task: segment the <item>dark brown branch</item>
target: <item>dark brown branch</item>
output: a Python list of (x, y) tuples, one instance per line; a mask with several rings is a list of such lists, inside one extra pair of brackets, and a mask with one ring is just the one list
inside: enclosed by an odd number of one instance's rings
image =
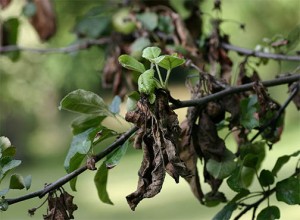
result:
[[(202, 105), (211, 101), (219, 99), (225, 96), (250, 90), (252, 90), (253, 86), (255, 82), (251, 83), (250, 83), (238, 86), (230, 87), (219, 92), (204, 97), (200, 99), (198, 99), (183, 101), (182, 101), (175, 105), (177, 106), (173, 106), (174, 109), (199, 105)], [(296, 81), (300, 81), (300, 74), (294, 74), (294, 75), (278, 78), (271, 80), (266, 81), (262, 81), (262, 84), (267, 87), (271, 87), (283, 84), (291, 83)]]
[[(9, 205), (36, 197), (42, 197), (51, 191), (57, 189), (85, 171), (87, 170), (87, 166), (85, 165), (59, 179), (56, 181), (48, 185), (43, 189), (20, 197), (11, 199), (6, 199)], [(253, 86), (253, 83), (243, 85), (229, 88), (217, 93), (204, 97), (200, 99), (184, 101), (178, 101), (177, 105), (171, 107), (174, 109), (204, 104), (212, 100), (219, 99), (225, 96), (235, 93), (243, 92), (244, 91), (251, 90)], [(114, 143), (109, 146), (104, 150), (97, 155), (96, 154), (95, 161), (97, 162), (119, 147), (121, 145), (133, 134), (137, 131), (138, 127), (134, 127), (128, 131), (118, 138)], [(273, 86), (290, 83), (300, 80), (300, 74), (294, 75), (275, 79), (267, 81), (263, 81), (262, 84), (267, 87)]]
[(224, 43), (221, 44), (221, 45), (224, 49), (234, 51), (240, 54), (248, 56), (252, 56), (257, 57), (270, 59), (279, 60), (296, 61), (300, 61), (300, 56), (292, 56), (280, 54), (268, 53), (260, 52), (239, 47), (230, 44)]
[(26, 51), (30, 52), (43, 54), (56, 53), (68, 53), (75, 52), (77, 51), (86, 49), (94, 45), (103, 45), (108, 43), (112, 41), (111, 40), (110, 38), (102, 38), (98, 39), (95, 39), (97, 40), (91, 39), (87, 40), (78, 44), (74, 44), (66, 47), (58, 48), (44, 48), (46, 49), (38, 48), (30, 48), (21, 46), (13, 45), (8, 46), (0, 47), (0, 53), (10, 52), (15, 51)]
[[(85, 165), (74, 171), (68, 174), (54, 182), (48, 185), (43, 189), (17, 198), (11, 199), (7, 199), (7, 201), (9, 205), (26, 200), (36, 197), (40, 197), (41, 198), (52, 190), (57, 189), (77, 176), (87, 170), (87, 166)], [(137, 127), (132, 128), (122, 135), (113, 143), (101, 152), (95, 156), (95, 161), (97, 162), (119, 147), (121, 145), (137, 130)]]

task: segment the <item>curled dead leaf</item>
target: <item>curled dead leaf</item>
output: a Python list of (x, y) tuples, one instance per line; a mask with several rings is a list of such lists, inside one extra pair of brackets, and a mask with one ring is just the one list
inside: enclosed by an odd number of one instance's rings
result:
[(45, 41), (51, 38), (56, 32), (56, 20), (54, 11), (52, 3), (50, 0), (34, 0), (34, 2), (36, 6), (36, 11), (35, 15), (31, 17), (30, 22), (37, 32), (39, 36), (42, 41)]

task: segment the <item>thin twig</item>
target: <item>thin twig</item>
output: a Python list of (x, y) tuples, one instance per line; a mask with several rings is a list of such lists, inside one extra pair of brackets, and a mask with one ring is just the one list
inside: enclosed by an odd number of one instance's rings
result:
[[(276, 190), (276, 187), (272, 188), (272, 189), (265, 192), (263, 197), (257, 201), (255, 203), (244, 206), (247, 207), (241, 211), (234, 219), (234, 220), (238, 220), (239, 219), (246, 213), (253, 208), (257, 209), (257, 208), (260, 204), (261, 203), (266, 199), (270, 197)], [(296, 171), (289, 177), (291, 177), (295, 176), (299, 174), (299, 170), (297, 168)]]
[[(221, 91), (198, 99), (183, 101), (178, 102), (177, 106), (173, 106), (172, 105), (173, 109), (178, 109), (178, 108), (202, 105), (209, 102), (213, 100), (216, 100), (232, 94), (238, 93), (250, 90), (252, 90), (253, 86), (255, 82), (251, 83), (250, 83), (238, 86), (230, 87)], [(291, 83), (296, 81), (300, 81), (300, 74), (294, 74), (294, 75), (278, 78), (271, 80), (266, 81), (262, 81), (262, 84), (267, 87), (271, 87), (283, 84)]]
[(300, 56), (293, 56), (280, 54), (268, 53), (261, 52), (244, 48), (239, 47), (226, 43), (222, 43), (221, 46), (222, 47), (225, 49), (237, 52), (237, 53), (242, 54), (247, 56), (251, 56), (263, 58), (278, 60), (296, 61), (300, 61)]
[(263, 125), (260, 127), (258, 132), (253, 137), (250, 141), (251, 142), (253, 142), (267, 127), (272, 126), (275, 128), (275, 126), (280, 117), (283, 113), (286, 108), (293, 99), (297, 93), (299, 89), (300, 85), (299, 82), (294, 88), (287, 100), (285, 102), (278, 111), (274, 118), (269, 121), (264, 125)]
[(76, 44), (71, 45), (66, 47), (56, 48), (32, 48), (15, 45), (11, 45), (2, 47), (0, 47), (0, 53), (10, 52), (17, 51), (26, 51), (30, 52), (43, 54), (58, 53), (70, 53), (86, 49), (94, 45), (103, 45), (108, 43), (111, 42), (111, 38), (102, 38), (98, 39), (89, 39), (83, 42)]
[[(36, 197), (42, 198), (45, 194), (50, 192), (55, 189), (57, 189), (85, 171), (87, 170), (87, 166), (85, 165), (62, 177), (56, 181), (48, 185), (43, 189), (20, 197), (6, 200), (9, 205), (26, 200)], [(243, 85), (229, 88), (220, 92), (198, 99), (194, 100), (183, 101), (179, 101), (176, 106), (172, 105), (172, 108), (175, 109), (192, 106), (204, 104), (212, 100), (219, 99), (228, 95), (245, 91), (252, 89), (253, 83)], [(95, 162), (97, 162), (103, 158), (123, 144), (132, 134), (137, 131), (138, 127), (133, 127), (121, 136), (113, 143), (104, 150), (95, 156)], [(264, 81), (261, 83), (267, 87), (274, 86), (282, 84), (291, 83), (300, 80), (300, 75), (299, 74), (295, 75), (289, 76), (267, 81)]]
[[(36, 197), (40, 197), (41, 198), (46, 194), (55, 189), (57, 189), (77, 176), (87, 170), (87, 166), (85, 165), (74, 171), (62, 177), (56, 181), (48, 185), (43, 189), (17, 198), (12, 199), (8, 199), (5, 201), (7, 201), (9, 205), (26, 200)], [(95, 156), (95, 162), (97, 162), (119, 147), (121, 145), (137, 130), (137, 127), (132, 128), (122, 135), (113, 143), (104, 150)]]

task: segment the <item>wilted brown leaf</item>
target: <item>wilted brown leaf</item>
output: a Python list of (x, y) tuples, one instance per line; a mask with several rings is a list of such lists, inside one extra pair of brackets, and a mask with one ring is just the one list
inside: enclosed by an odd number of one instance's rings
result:
[(140, 201), (145, 198), (151, 198), (160, 192), (163, 184), (166, 172), (175, 179), (177, 183), (179, 180), (179, 176), (186, 177), (191, 176), (191, 174), (179, 157), (177, 148), (180, 131), (179, 123), (176, 115), (169, 105), (168, 97), (168, 93), (163, 90), (156, 90), (156, 101), (152, 107), (143, 95), (137, 105), (137, 109), (133, 112), (128, 112), (126, 115), (126, 120), (135, 123), (140, 129), (137, 134), (135, 142), (138, 149), (142, 145), (144, 153), (143, 160), (139, 172), (139, 178), (137, 190), (126, 197), (128, 203), (131, 209), (134, 210)]
[(36, 6), (36, 11), (35, 16), (31, 17), (30, 22), (37, 32), (39, 36), (42, 41), (45, 41), (51, 38), (56, 32), (56, 20), (54, 11), (52, 3), (50, 0), (34, 0), (34, 2)]
[(298, 89), (297, 93), (296, 94), (293, 99), (293, 101), (299, 111), (300, 109), (300, 87), (299, 89), (300, 85), (299, 83), (294, 83), (290, 85), (289, 90), (290, 93), (293, 92), (294, 89)]

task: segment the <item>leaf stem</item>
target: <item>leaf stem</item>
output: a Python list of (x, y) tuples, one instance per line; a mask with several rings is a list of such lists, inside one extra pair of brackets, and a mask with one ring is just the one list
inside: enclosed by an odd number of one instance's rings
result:
[(164, 82), (163, 82), (161, 74), (159, 68), (158, 64), (155, 64), (156, 68), (159, 78), (160, 82), (162, 86), (163, 88), (164, 86)]
[(171, 69), (168, 69), (167, 71), (166, 80), (165, 78), (164, 88), (167, 89), (169, 77), (170, 77)]

